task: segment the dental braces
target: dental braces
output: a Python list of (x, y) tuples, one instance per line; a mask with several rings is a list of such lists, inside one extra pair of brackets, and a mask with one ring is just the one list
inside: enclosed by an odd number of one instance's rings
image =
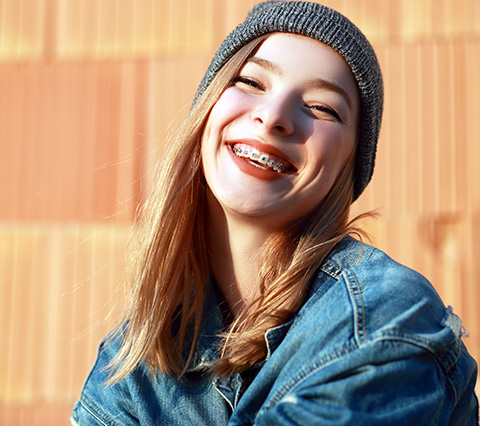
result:
[(276, 162), (267, 155), (256, 150), (250, 150), (246, 148), (235, 148), (235, 147), (231, 150), (239, 157), (250, 159), (268, 167), (272, 169), (278, 173), (283, 173), (287, 171), (280, 162)]

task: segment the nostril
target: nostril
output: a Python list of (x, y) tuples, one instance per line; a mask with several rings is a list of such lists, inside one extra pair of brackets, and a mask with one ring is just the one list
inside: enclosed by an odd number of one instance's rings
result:
[(276, 125), (275, 127), (279, 132), (284, 133), (288, 133), (288, 131), (286, 127), (281, 125)]
[(254, 119), (255, 122), (262, 126), (268, 131), (274, 131), (274, 132), (286, 135), (294, 132), (294, 125), (292, 120), (287, 116), (277, 115), (257, 114)]

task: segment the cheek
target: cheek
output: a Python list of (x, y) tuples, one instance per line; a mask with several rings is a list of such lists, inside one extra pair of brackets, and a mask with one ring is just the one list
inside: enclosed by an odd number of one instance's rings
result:
[(211, 139), (215, 139), (221, 136), (221, 135), (229, 124), (245, 115), (244, 114), (250, 109), (249, 98), (242, 92), (235, 88), (231, 87), (231, 88), (226, 89), (214, 105), (211, 110), (205, 125), (202, 138), (202, 153), (204, 143), (208, 144)]
[(210, 134), (211, 136), (210, 123), (210, 117), (205, 124), (202, 134), (201, 139), (201, 155), (203, 167), (205, 162), (207, 158), (207, 157), (209, 142), (211, 139)]
[(353, 151), (355, 144), (355, 135), (340, 126), (342, 125), (327, 123), (320, 123), (316, 131), (317, 136), (312, 136), (312, 142), (310, 151), (310, 155), (314, 158), (319, 160), (323, 159), (327, 160), (327, 164), (333, 164), (343, 166)]
[(212, 108), (206, 121), (202, 135), (201, 147), (202, 155), (204, 155), (212, 146), (216, 142), (214, 142), (218, 137), (229, 120), (228, 114), (228, 110), (223, 94)]
[(212, 108), (210, 116), (212, 117), (212, 121), (219, 121), (219, 122), (231, 120), (247, 112), (251, 105), (252, 98), (240, 90), (234, 87), (230, 87), (225, 90)]
[(202, 137), (202, 152), (204, 143), (208, 143), (209, 138), (211, 138), (214, 133), (219, 131), (225, 125), (228, 120), (228, 111), (225, 107), (222, 95), (212, 108), (205, 124)]

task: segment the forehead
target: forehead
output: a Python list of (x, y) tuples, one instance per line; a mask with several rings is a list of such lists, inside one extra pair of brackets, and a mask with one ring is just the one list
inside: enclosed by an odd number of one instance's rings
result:
[(272, 64), (271, 68), (275, 68), (277, 73), (285, 72), (283, 73), (291, 72), (296, 73), (298, 77), (305, 76), (303, 77), (315, 76), (335, 82), (342, 82), (352, 93), (358, 90), (357, 83), (349, 66), (341, 55), (333, 49), (321, 42), (306, 36), (288, 33), (273, 33), (266, 38), (255, 50), (252, 56), (267, 60)]

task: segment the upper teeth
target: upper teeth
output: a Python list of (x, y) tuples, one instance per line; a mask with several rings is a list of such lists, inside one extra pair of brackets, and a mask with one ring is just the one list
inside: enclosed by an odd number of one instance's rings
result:
[(271, 168), (278, 173), (282, 173), (288, 171), (284, 167), (280, 162), (276, 162), (272, 159), (265, 153), (261, 153), (257, 150), (252, 148), (239, 148), (233, 147), (233, 152), (239, 157), (249, 158), (250, 159), (267, 166)]

